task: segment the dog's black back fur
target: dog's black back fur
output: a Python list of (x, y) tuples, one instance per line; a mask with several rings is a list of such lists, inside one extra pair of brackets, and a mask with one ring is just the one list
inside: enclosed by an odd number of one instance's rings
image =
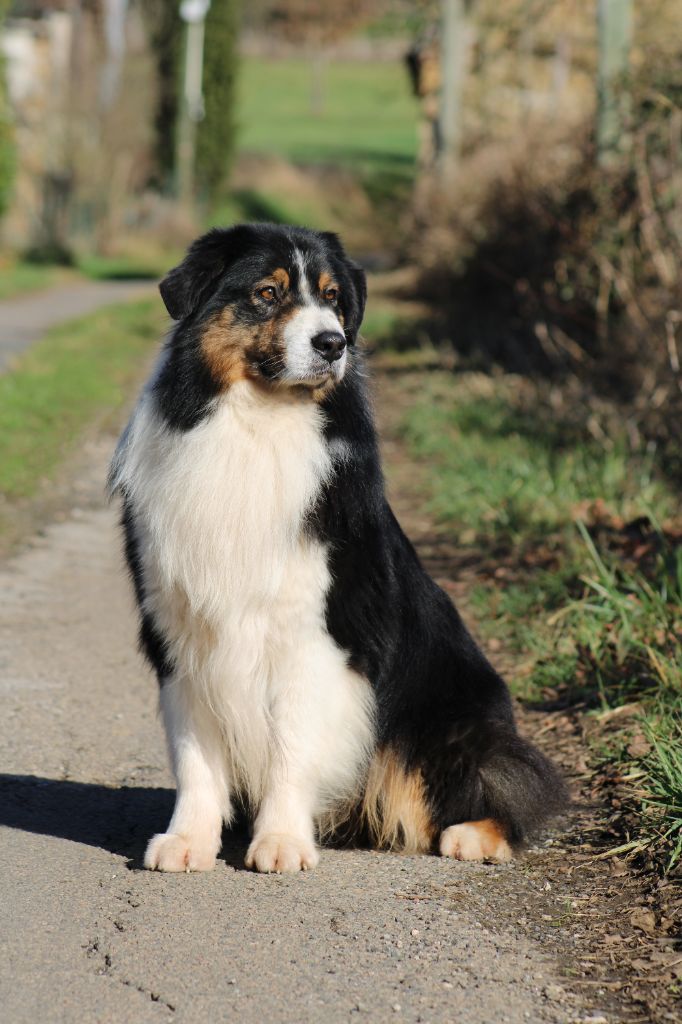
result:
[(522, 842), (543, 819), (561, 809), (567, 799), (564, 784), (552, 764), (517, 734), (508, 689), (473, 640), (448, 596), (428, 576), (390, 509), (385, 495), (376, 435), (362, 373), (350, 372), (324, 403), (329, 439), (343, 443), (348, 455), (328, 484), (311, 520), (311, 528), (330, 545), (332, 585), (327, 600), (327, 628), (341, 648), (349, 652), (352, 665), (369, 679), (375, 690), (379, 712), (379, 744), (390, 745), (408, 769), (421, 769), (435, 822), (440, 829), (456, 822), (492, 818), (502, 823), (512, 844)]

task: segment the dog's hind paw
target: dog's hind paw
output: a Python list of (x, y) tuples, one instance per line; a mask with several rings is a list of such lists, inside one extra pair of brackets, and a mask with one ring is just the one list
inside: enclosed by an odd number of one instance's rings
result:
[(216, 851), (213, 844), (209, 845), (204, 841), (172, 833), (155, 834), (148, 844), (144, 859), (144, 865), (147, 869), (174, 872), (208, 871), (214, 868), (216, 860)]
[(290, 873), (315, 867), (319, 859), (319, 855), (312, 842), (294, 836), (270, 833), (253, 839), (246, 856), (245, 863), (247, 867), (265, 873)]
[(464, 861), (472, 861), (491, 860), (501, 862), (512, 860), (512, 851), (500, 825), (492, 819), (485, 819), (480, 821), (467, 822), (448, 827), (442, 832), (440, 840), (440, 851), (441, 855)]

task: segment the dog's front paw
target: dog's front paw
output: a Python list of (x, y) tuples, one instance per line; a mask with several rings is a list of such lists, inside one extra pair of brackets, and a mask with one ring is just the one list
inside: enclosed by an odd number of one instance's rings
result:
[(502, 862), (512, 860), (512, 850), (500, 826), (492, 818), (479, 821), (464, 823), (448, 827), (442, 832), (440, 840), (440, 854), (463, 861), (493, 860)]
[(245, 860), (246, 867), (265, 873), (283, 873), (309, 869), (315, 867), (319, 859), (319, 855), (312, 842), (290, 835), (273, 833), (255, 837), (249, 848)]
[(214, 869), (217, 851), (213, 843), (203, 840), (172, 833), (155, 834), (148, 844), (144, 859), (144, 865), (147, 869), (174, 872), (206, 871)]

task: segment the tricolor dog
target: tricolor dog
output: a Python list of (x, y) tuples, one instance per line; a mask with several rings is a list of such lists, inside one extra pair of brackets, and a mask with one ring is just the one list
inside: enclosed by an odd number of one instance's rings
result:
[(212, 869), (236, 804), (246, 806), (254, 824), (245, 864), (263, 872), (310, 869), (318, 862), (318, 843), (333, 836), (409, 852), (436, 851), (459, 860), (504, 859), (564, 800), (564, 786), (548, 761), (516, 732), (508, 689), (471, 638), (451, 601), (427, 575), (387, 504), (362, 355), (356, 345), (366, 298), (365, 276), (333, 234), (271, 225), (245, 225), (211, 232), (192, 244), (184, 261), (165, 277), (159, 290), (175, 324), (114, 455), (109, 486), (122, 497), (125, 548), (140, 611), (142, 648), (159, 677), (160, 702), (178, 790), (168, 830), (151, 838), (144, 857), (147, 868), (171, 871)]

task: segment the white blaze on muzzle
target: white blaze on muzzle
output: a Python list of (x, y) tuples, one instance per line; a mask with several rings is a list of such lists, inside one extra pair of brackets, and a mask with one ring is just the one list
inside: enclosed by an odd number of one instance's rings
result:
[(330, 363), (313, 345), (313, 339), (324, 332), (334, 332), (344, 337), (344, 329), (333, 309), (319, 304), (313, 297), (305, 271), (305, 262), (302, 254), (297, 250), (296, 259), (299, 270), (299, 290), (303, 303), (285, 325), (283, 333), (285, 348), (285, 379), (302, 382), (332, 376), (336, 379), (341, 379), (345, 371), (347, 359), (347, 353), (345, 349), (340, 357)]

